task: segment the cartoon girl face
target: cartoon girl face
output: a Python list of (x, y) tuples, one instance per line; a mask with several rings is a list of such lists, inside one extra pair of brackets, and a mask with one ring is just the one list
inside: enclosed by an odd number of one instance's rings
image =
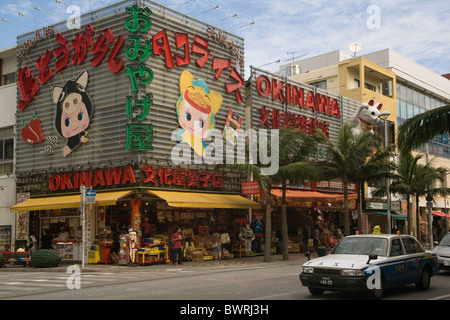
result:
[(199, 110), (198, 107), (194, 107), (192, 99), (188, 97), (193, 95), (186, 90), (184, 104), (181, 109), (181, 112), (179, 116), (179, 122), (180, 126), (191, 134), (197, 137), (202, 138), (206, 137), (208, 133), (209, 125), (209, 119), (210, 115), (208, 113), (204, 113)]
[(61, 132), (63, 137), (71, 137), (81, 132), (85, 131), (88, 127), (90, 122), (90, 118), (86, 106), (82, 101), (81, 95), (77, 93), (72, 93), (64, 100), (63, 111), (60, 119), (61, 123)]

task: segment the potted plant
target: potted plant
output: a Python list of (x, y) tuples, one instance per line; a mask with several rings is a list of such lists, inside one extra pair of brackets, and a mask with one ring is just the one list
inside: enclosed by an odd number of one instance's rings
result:
[(322, 256), (326, 256), (326, 248), (321, 242), (318, 247), (317, 252), (319, 257)]

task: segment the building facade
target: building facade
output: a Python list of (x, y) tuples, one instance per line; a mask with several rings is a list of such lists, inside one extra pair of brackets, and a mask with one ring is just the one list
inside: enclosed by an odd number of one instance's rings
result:
[[(27, 236), (20, 233), (21, 227), (26, 226), (26, 220), (19, 219), (15, 222), (15, 215), (10, 213), (10, 207), (16, 203), (16, 191), (14, 165), (15, 163), (15, 116), (16, 94), (17, 88), (15, 80), (16, 70), (16, 47), (10, 47), (0, 51), (0, 94), (1, 98), (0, 105), (0, 110), (2, 110), (2, 117), (0, 117), (0, 216), (0, 250), (14, 249), (14, 240), (17, 235), (19, 238)], [(20, 231), (16, 233), (16, 224)]]
[[(407, 119), (431, 109), (450, 103), (450, 81), (446, 77), (439, 75), (390, 49), (387, 49), (356, 57), (341, 51), (332, 52), (293, 63), (287, 66), (280, 67), (280, 73), (287, 74), (292, 78), (336, 92), (362, 102), (365, 102), (372, 98), (383, 103), (383, 108), (387, 108), (391, 115), (387, 119), (389, 123), (389, 135), (388, 140), (391, 144), (395, 139), (395, 130)], [(447, 134), (436, 138), (428, 143), (428, 150), (425, 147), (416, 151), (424, 153), (429, 152), (430, 157), (436, 157), (433, 161), (434, 166), (448, 168), (450, 164)], [(440, 197), (435, 199), (434, 210), (435, 216), (438, 220), (447, 209), (448, 205), (446, 198)], [(419, 204), (422, 224), (426, 224), (426, 198), (420, 198)], [(444, 177), (444, 186), (448, 186), (448, 177)], [(383, 129), (381, 125), (378, 130), (383, 137)], [(370, 198), (370, 187), (366, 195)], [(413, 210), (415, 210), (415, 201), (413, 201)], [(423, 162), (427, 161), (425, 156)]]
[[(249, 209), (259, 209), (260, 205), (240, 195), (241, 183), (246, 178), (241, 173), (228, 169), (214, 170), (226, 140), (226, 129), (232, 114), (244, 118), (243, 86), (244, 54), (243, 39), (152, 1), (128, 1), (119, 2), (82, 16), (80, 29), (67, 29), (65, 21), (18, 37), (17, 74), (18, 91), (17, 95), (16, 140), (16, 170), (18, 202), (10, 211), (28, 213), (33, 224), (29, 229), (44, 249), (43, 239), (49, 235), (63, 258), (81, 260), (84, 242), (96, 262), (110, 263), (125, 246), (118, 240), (125, 234), (136, 231), (139, 248), (151, 240), (150, 235), (158, 236), (158, 242), (168, 246), (170, 236), (178, 225), (190, 231), (198, 238), (209, 237), (212, 232), (238, 233), (240, 218), (247, 221)], [(81, 213), (80, 192), (84, 186), (88, 189), (82, 196), (88, 200), (95, 194), (95, 202)], [(143, 259), (151, 260), (150, 253), (144, 250)]]

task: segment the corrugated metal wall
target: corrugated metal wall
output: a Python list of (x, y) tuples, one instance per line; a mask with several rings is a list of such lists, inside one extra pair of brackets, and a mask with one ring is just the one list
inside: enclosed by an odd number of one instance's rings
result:
[[(19, 177), (40, 173), (54, 173), (87, 170), (91, 168), (119, 166), (134, 163), (162, 164), (171, 165), (170, 152), (176, 142), (171, 140), (172, 132), (178, 128), (175, 104), (179, 96), (179, 76), (183, 70), (188, 70), (198, 79), (202, 79), (206, 81), (210, 90), (218, 91), (223, 96), (223, 103), (216, 117), (216, 129), (222, 130), (229, 107), (243, 117), (245, 110), (243, 102), (237, 104), (234, 92), (228, 94), (225, 90), (225, 83), (234, 83), (229, 77), (229, 68), (225, 69), (218, 81), (214, 77), (215, 71), (211, 69), (213, 57), (231, 59), (233, 65), (244, 79), (243, 69), (232, 55), (229, 49), (208, 37), (208, 25), (192, 18), (151, 1), (139, 1), (152, 10), (152, 28), (142, 37), (148, 39), (158, 32), (166, 30), (173, 53), (184, 54), (175, 48), (175, 32), (188, 33), (191, 46), (195, 33), (208, 40), (211, 55), (204, 67), (200, 68), (195, 65), (195, 59), (200, 56), (191, 52), (191, 65), (167, 69), (162, 55), (152, 55), (144, 62), (154, 71), (154, 81), (145, 87), (145, 92), (152, 92), (154, 99), (148, 116), (142, 123), (153, 123), (153, 151), (138, 152), (124, 150), (126, 138), (126, 126), (130, 121), (126, 114), (126, 96), (130, 95), (137, 99), (137, 93), (132, 93), (129, 77), (125, 76), (124, 70), (130, 62), (125, 55), (125, 49), (129, 44), (128, 37), (129, 33), (124, 26), (124, 21), (128, 16), (124, 9), (133, 5), (136, 1), (125, 1), (82, 16), (81, 30), (66, 30), (65, 22), (55, 26), (55, 30), (67, 38), (69, 47), (76, 34), (82, 32), (89, 23), (95, 28), (94, 42), (105, 28), (110, 28), (116, 39), (119, 35), (123, 36), (125, 43), (117, 57), (123, 59), (125, 66), (119, 73), (112, 73), (106, 63), (114, 43), (109, 45), (111, 49), (101, 65), (93, 67), (89, 61), (94, 56), (89, 49), (88, 54), (82, 65), (73, 66), (70, 60), (66, 67), (46, 83), (40, 85), (40, 90), (25, 111), (17, 110), (17, 155), (16, 172)], [(60, 137), (55, 130), (54, 122), (56, 106), (52, 101), (53, 86), (63, 86), (67, 80), (75, 80), (85, 69), (89, 74), (88, 91), (94, 103), (95, 111), (92, 124), (88, 129), (90, 140), (66, 157), (62, 157), (62, 148), (66, 143), (65, 138)], [(36, 115), (40, 118), (44, 137), (58, 137), (58, 147), (52, 146), (48, 140), (32, 145), (25, 142), (20, 135), (23, 122), (28, 123)], [(35, 61), (48, 50), (53, 50), (59, 45), (53, 36), (37, 43), (24, 58), (18, 68), (28, 66), (36, 79), (39, 74)], [(236, 48), (244, 54), (244, 39), (225, 33), (229, 41), (233, 41)], [(18, 44), (33, 38), (34, 32), (18, 37)], [(42, 155), (45, 147), (53, 149), (53, 154)], [(54, 69), (56, 58), (52, 56), (49, 66)], [(244, 87), (239, 90), (244, 97)], [(18, 91), (18, 100), (22, 99)]]

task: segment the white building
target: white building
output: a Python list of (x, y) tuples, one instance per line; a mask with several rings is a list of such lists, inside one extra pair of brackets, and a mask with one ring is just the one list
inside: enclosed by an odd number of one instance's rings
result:
[(10, 211), (10, 207), (16, 204), (16, 190), (14, 168), (15, 124), (16, 100), (17, 89), (16, 82), (16, 71), (17, 67), (16, 58), (16, 46), (0, 50), (0, 109), (1, 113), (0, 120), (0, 251), (8, 249), (14, 250), (15, 236), (15, 214)]

